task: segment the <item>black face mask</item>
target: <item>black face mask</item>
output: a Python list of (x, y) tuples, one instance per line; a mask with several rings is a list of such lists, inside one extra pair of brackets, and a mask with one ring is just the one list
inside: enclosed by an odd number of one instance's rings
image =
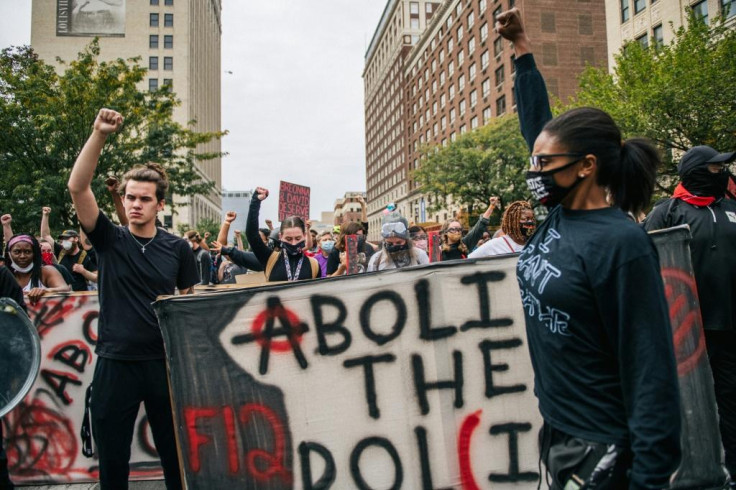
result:
[(290, 244), (281, 240), (281, 247), (285, 250), (287, 254), (293, 256), (301, 254), (303, 249), (305, 246), (305, 242), (304, 240), (295, 244)]
[(723, 197), (727, 188), (730, 173), (727, 171), (722, 171), (718, 173), (711, 173), (705, 165), (694, 169), (683, 176), (682, 181), (683, 186), (692, 194), (698, 196), (705, 196), (718, 198)]
[(384, 246), (386, 250), (389, 254), (394, 254), (408, 250), (408, 244), (406, 243), (399, 245), (393, 245), (387, 242), (386, 242)]
[(521, 230), (523, 235), (527, 238), (531, 237), (534, 233), (536, 229), (536, 222), (532, 220), (527, 221), (521, 222)]
[(543, 205), (550, 208), (562, 202), (565, 198), (584, 178), (577, 177), (576, 181), (569, 187), (564, 187), (557, 184), (554, 179), (553, 175), (571, 166), (581, 160), (576, 160), (556, 169), (545, 171), (527, 171), (526, 176), (526, 181), (529, 188), (535, 198)]

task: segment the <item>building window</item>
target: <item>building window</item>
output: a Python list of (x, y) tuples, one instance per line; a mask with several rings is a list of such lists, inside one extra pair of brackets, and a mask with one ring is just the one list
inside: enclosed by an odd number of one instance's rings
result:
[(471, 37), (468, 42), (468, 54), (470, 55), (474, 52), (475, 48), (475, 37)]
[(152, 27), (158, 27), (159, 25), (159, 14), (157, 13), (150, 13), (149, 18), (149, 26)]
[(587, 14), (582, 14), (578, 16), (578, 28), (579, 34), (584, 35), (593, 35), (593, 29), (592, 16)]
[(503, 40), (500, 36), (498, 38), (494, 40), (494, 56), (498, 56), (502, 53), (503, 49)]
[(501, 116), (501, 115), (505, 114), (506, 108), (506, 106), (505, 95), (500, 96), (496, 101), (496, 112), (497, 116)]
[(150, 57), (149, 58), (149, 70), (158, 70), (158, 64), (159, 66), (158, 60), (159, 60), (157, 56), (152, 56)]
[(693, 11), (696, 17), (701, 20), (706, 24), (708, 24), (708, 4), (707, 0), (702, 0), (692, 6)]
[(483, 116), (484, 124), (486, 124), (490, 121), (491, 117), (491, 110), (490, 106), (488, 107), (486, 107), (483, 111)]
[(441, 119), (441, 129), (444, 131), (446, 128), (447, 119), (446, 116), (442, 116)]
[(642, 11), (646, 8), (646, 0), (634, 0), (635, 14), (637, 14)]
[(721, 0), (721, 12), (724, 17), (727, 18), (733, 17), (736, 13), (736, 7), (735, 0)]
[(165, 13), (167, 14), (164, 14), (164, 27), (173, 27), (173, 20), (174, 14), (169, 13)]
[(487, 78), (482, 82), (482, 94), (484, 98), (487, 97), (490, 92), (490, 80), (491, 79)]
[(460, 68), (464, 61), (464, 54), (463, 50), (460, 50), (457, 55), (457, 63), (458, 69)]
[(173, 79), (170, 79), (166, 78), (164, 79), (163, 80), (163, 87), (167, 89), (168, 91), (172, 91), (173, 89)]
[(448, 54), (451, 54), (454, 46), (452, 37), (451, 39), (450, 37), (447, 42), (447, 46)]
[(461, 74), (458, 78), (458, 91), (460, 92), (464, 89), (465, 85), (465, 78), (463, 74)]
[(476, 75), (476, 64), (474, 63), (472, 63), (469, 68), (469, 80), (471, 83), (474, 79)]
[(629, 20), (630, 16), (630, 13), (629, 0), (620, 0), (621, 2), (621, 22), (623, 23)]
[(661, 46), (664, 44), (663, 37), (663, 29), (662, 24), (660, 24), (654, 27), (653, 28), (653, 37), (656, 44), (656, 46)]
[(452, 99), (454, 98), (455, 94), (455, 88), (454, 84), (451, 84), (449, 88), (449, 98)]
[(150, 35), (149, 38), (149, 48), (153, 49), (157, 49), (159, 45), (159, 36), (157, 35)]
[(497, 86), (501, 85), (504, 81), (505, 77), (505, 74), (504, 65), (499, 66), (495, 71), (495, 80), (496, 86)]
[(463, 35), (463, 29), (462, 25), (458, 27), (457, 31), (457, 35), (456, 37), (458, 42), (462, 39)]
[(156, 91), (158, 88), (158, 79), (156, 78), (149, 78), (149, 91)]
[(471, 130), (473, 130), (477, 128), (478, 126), (478, 118), (479, 117), (475, 116), (471, 119)]
[(479, 5), (479, 10), (480, 12), (484, 12), (486, 9), (487, 4), (487, 0), (480, 0)]
[(455, 121), (456, 117), (456, 112), (455, 108), (452, 108), (449, 114), (451, 124), (452, 123)]
[(443, 108), (446, 104), (446, 94), (444, 93), (442, 93), (440, 97), (440, 107)]
[[(466, 133), (467, 129), (465, 124), (464, 124), (460, 126), (459, 130), (461, 135), (465, 133)], [(446, 218), (446, 213), (445, 215), (445, 220)]]
[(541, 28), (542, 32), (552, 33), (556, 32), (556, 23), (555, 12), (541, 12)]
[(542, 60), (544, 65), (552, 66), (556, 66), (558, 63), (557, 51), (557, 47), (556, 43), (543, 43), (542, 50)]
[(646, 33), (636, 38), (636, 41), (645, 49), (649, 48), (649, 43), (648, 36)]
[(462, 116), (465, 114), (466, 108), (466, 103), (465, 99), (461, 99), (459, 103), (459, 108), (458, 108), (460, 116)]
[(484, 70), (488, 67), (489, 61), (489, 53), (487, 50), (482, 53), (481, 58), (481, 69)]
[(153, 6), (158, 6), (159, 4), (159, 0), (150, 0), (150, 5)]
[(454, 74), (454, 64), (450, 62), (448, 65), (448, 75), (451, 76)]
[(419, 14), (419, 3), (417, 2), (410, 2), (410, 14), (417, 15)]
[(419, 18), (411, 18), (410, 21), (410, 28), (413, 29), (419, 29)]
[(173, 6), (174, 0), (164, 0), (164, 5), (167, 6)]
[(167, 49), (173, 49), (173, 35), (164, 35), (164, 48)]
[(164, 57), (163, 60), (163, 69), (166, 70), (173, 70), (173, 57)]
[(469, 15), (467, 17), (467, 27), (469, 31), (474, 24), (474, 13), (471, 11)]
[(486, 40), (488, 36), (488, 25), (489, 24), (485, 23), (481, 26), (480, 30), (480, 34), (481, 42), (487, 41)]
[(470, 93), (470, 106), (474, 108), (477, 103), (477, 90), (472, 90)]

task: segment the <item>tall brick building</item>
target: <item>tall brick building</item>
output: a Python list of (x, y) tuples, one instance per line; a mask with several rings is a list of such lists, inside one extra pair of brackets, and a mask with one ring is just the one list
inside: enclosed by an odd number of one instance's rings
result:
[[(394, 202), (403, 215), (415, 222), (443, 221), (458, 211), (449, 204), (445, 210), (429, 215), (425, 211), (429, 204), (411, 179), (411, 171), (421, 165), (417, 149), (424, 143), (446, 144), (465, 132), (485, 124), (492, 118), (515, 111), (513, 52), (511, 46), (493, 31), (495, 15), (514, 6), (522, 10), (526, 27), (533, 44), (538, 65), (546, 80), (551, 94), (564, 100), (573, 95), (577, 88), (577, 76), (587, 64), (602, 66), (607, 64), (605, 0), (447, 0), (432, 9), (432, 14), (419, 38), (397, 51), (389, 72), (383, 71), (381, 80), (370, 79), (372, 86), (389, 84), (390, 90), (368, 92), (368, 70), (370, 59), (366, 56), (366, 129), (367, 181), (371, 238), (376, 239), (380, 224), (381, 212), (388, 202)], [(376, 165), (376, 159), (369, 156), (377, 147), (389, 165)], [(410, 5), (419, 2), (406, 2), (409, 11), (423, 9)]]

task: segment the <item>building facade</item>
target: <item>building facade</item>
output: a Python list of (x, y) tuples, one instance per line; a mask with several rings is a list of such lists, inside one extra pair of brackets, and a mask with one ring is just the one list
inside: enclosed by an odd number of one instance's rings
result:
[(667, 44), (674, 38), (674, 31), (686, 23), (689, 9), (693, 11), (707, 22), (715, 16), (720, 15), (727, 17), (732, 24), (736, 26), (736, 0), (606, 0), (607, 35), (608, 43), (608, 60), (609, 66), (612, 70), (615, 63), (614, 56), (619, 53), (624, 43), (632, 40), (636, 40), (646, 46), (652, 43)]
[(334, 225), (343, 225), (351, 221), (362, 222), (362, 213), (363, 209), (359, 199), (361, 196), (365, 201), (366, 193), (360, 192), (346, 192), (343, 197), (336, 200), (334, 205), (333, 218)]
[[(220, 78), (221, 0), (124, 0), (119, 2), (56, 0), (33, 0), (32, 11), (31, 45), (39, 56), (47, 62), (57, 66), (56, 57), (69, 61), (76, 59), (77, 55), (95, 36), (100, 38), (101, 60), (138, 57), (150, 70), (140, 89), (147, 90), (169, 85), (181, 101), (181, 105), (174, 110), (174, 120), (185, 126), (194, 119), (198, 131), (220, 131), (221, 125)], [(215, 183), (210, 195), (174, 196), (177, 211), (172, 217), (170, 208), (163, 222), (170, 228), (177, 229), (181, 224), (193, 229), (201, 219), (219, 219), (221, 215), (221, 162), (219, 158), (197, 164), (201, 179)], [(220, 140), (216, 140), (197, 148), (201, 152), (220, 152)]]
[[(425, 144), (448, 144), (462, 134), (482, 126), (493, 118), (516, 111), (513, 89), (514, 71), (512, 47), (493, 31), (495, 15), (514, 6), (522, 9), (525, 25), (534, 46), (536, 59), (551, 94), (565, 101), (577, 90), (577, 75), (588, 65), (605, 66), (607, 62), (605, 0), (447, 0), (435, 6), (419, 38), (411, 38), (412, 45), (404, 50), (397, 90), (400, 106), (398, 113), (399, 137), (393, 138), (392, 120), (385, 126), (373, 126), (371, 116), (393, 102), (380, 98), (370, 98), (366, 79), (366, 156), (375, 148), (399, 152), (397, 157), (383, 157), (390, 166), (378, 166), (367, 156), (367, 169), (370, 230), (379, 230), (382, 211), (389, 202), (394, 202), (402, 215), (415, 222), (441, 222), (454, 216), (459, 211), (448, 196), (442, 211), (427, 214), (430, 203), (419, 191), (411, 176), (413, 170), (421, 165), (419, 150)], [(416, 10), (415, 2), (407, 2), (409, 11)], [(381, 91), (383, 97), (391, 97), (391, 91)]]

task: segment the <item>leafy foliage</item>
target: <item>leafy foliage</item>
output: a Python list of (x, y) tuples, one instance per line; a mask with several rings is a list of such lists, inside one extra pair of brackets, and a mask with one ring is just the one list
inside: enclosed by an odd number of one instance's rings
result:
[(712, 19), (710, 26), (699, 20), (691, 12), (686, 26), (675, 31), (675, 38), (669, 45), (644, 47), (635, 41), (628, 43), (616, 57), (616, 65), (613, 75), (604, 69), (588, 68), (582, 75), (580, 81), (581, 90), (571, 106), (597, 106), (612, 115), (626, 137), (647, 136), (663, 150), (665, 165), (661, 172), (660, 190), (670, 193), (677, 181), (676, 165), (680, 152), (697, 145), (708, 145), (720, 151), (733, 151), (736, 147), (736, 97), (733, 92), (736, 73), (736, 30), (725, 25), (722, 18)]
[(173, 110), (181, 103), (167, 87), (151, 92), (140, 91), (137, 86), (145, 79), (146, 71), (137, 58), (107, 62), (99, 61), (100, 48), (96, 39), (69, 64), (59, 60), (63, 70), (58, 73), (28, 46), (4, 49), (0, 54), (0, 166), (3, 170), (0, 191), (0, 212), (13, 214), (13, 227), (18, 231), (37, 231), (43, 205), (54, 208), (52, 227), (67, 228), (75, 226), (75, 215), (66, 184), (73, 165), (91, 131), (92, 124), (100, 108), (107, 107), (120, 112), (126, 120), (122, 130), (109, 138), (99, 162), (93, 188), (101, 209), (110, 214), (114, 213), (113, 206), (104, 185), (106, 175), (120, 176), (133, 165), (150, 161), (159, 162), (166, 168), (170, 178), (172, 194), (187, 195), (209, 192), (214, 184), (204, 181), (195, 167), (196, 162), (219, 157), (222, 153), (198, 153), (198, 146), (227, 134), (223, 132), (196, 132), (194, 120), (186, 127), (173, 120)]
[(445, 206), (445, 196), (451, 196), (455, 203), (465, 206), (472, 215), (476, 206), (485, 210), (490, 196), (499, 196), (503, 205), (513, 201), (527, 198), (528, 190), (525, 182), (526, 160), (528, 153), (526, 145), (520, 133), (518, 119), (514, 113), (494, 120), (487, 125), (462, 135), (445, 147), (433, 145), (425, 146), (422, 150), (421, 165), (413, 174), (422, 192), (431, 196), (429, 210), (435, 211)]

